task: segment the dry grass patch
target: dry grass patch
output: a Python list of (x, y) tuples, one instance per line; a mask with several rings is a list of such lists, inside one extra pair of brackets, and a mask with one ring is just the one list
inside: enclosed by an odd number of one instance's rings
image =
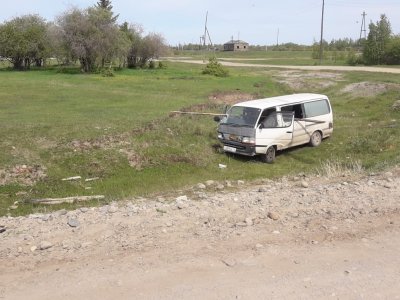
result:
[(254, 100), (259, 98), (259, 96), (255, 94), (246, 93), (238, 91), (235, 91), (231, 92), (215, 92), (210, 95), (209, 95), (208, 99), (213, 102), (219, 104), (224, 104), (231, 105), (236, 104), (236, 103), (250, 100)]
[(321, 165), (317, 170), (317, 175), (324, 176), (330, 178), (339, 178), (343, 176), (357, 175), (361, 174), (364, 170), (361, 161), (357, 160), (350, 159), (346, 162), (341, 161), (337, 159), (332, 159), (324, 162)]
[(275, 77), (278, 82), (286, 85), (290, 87), (295, 92), (304, 90), (317, 89), (324, 89), (332, 86), (337, 84), (337, 82), (342, 80), (343, 74), (339, 73), (329, 72), (308, 72), (292, 70), (279, 72)]
[(396, 90), (400, 91), (400, 85), (396, 84), (384, 83), (366, 82), (368, 81), (364, 82), (353, 83), (348, 85), (341, 90), (342, 93), (348, 93), (352, 95), (352, 96), (361, 97), (373, 97), (386, 92), (390, 90)]
[(4, 186), (10, 184), (19, 184), (23, 186), (32, 186), (38, 181), (47, 177), (46, 168), (42, 166), (38, 165), (29, 166), (25, 165), (16, 165), (16, 166), (4, 169), (0, 169), (0, 186)]

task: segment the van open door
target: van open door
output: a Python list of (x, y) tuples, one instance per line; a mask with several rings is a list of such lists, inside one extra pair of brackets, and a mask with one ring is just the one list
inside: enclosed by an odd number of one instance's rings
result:
[(277, 150), (286, 149), (292, 142), (294, 130), (294, 112), (273, 112), (267, 116), (262, 120), (258, 126), (256, 133), (257, 148), (261, 148), (256, 152), (262, 153), (267, 150), (268, 146), (275, 146)]

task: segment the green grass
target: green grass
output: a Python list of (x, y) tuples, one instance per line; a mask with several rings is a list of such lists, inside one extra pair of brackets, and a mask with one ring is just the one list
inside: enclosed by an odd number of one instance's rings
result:
[[(231, 157), (217, 151), (216, 124), (211, 117), (189, 116), (169, 116), (170, 111), (185, 108), (217, 112), (222, 110), (222, 105), (211, 102), (208, 97), (215, 92), (242, 92), (264, 97), (293, 92), (286, 86), (278, 83), (272, 78), (275, 73), (243, 68), (231, 68), (229, 78), (219, 78), (201, 75), (201, 66), (168, 63), (168, 68), (161, 70), (125, 70), (117, 72), (115, 77), (105, 78), (99, 75), (67, 74), (57, 72), (57, 68), (42, 71), (16, 72), (4, 70), (0, 71), (0, 162), (0, 170), (9, 169), (17, 165), (38, 165), (46, 168), (47, 178), (31, 186), (8, 184), (0, 187), (0, 215), (12, 214), (19, 215), (37, 211), (45, 211), (49, 208), (23, 202), (35, 198), (99, 194), (107, 195), (105, 202), (138, 196), (170, 192), (210, 179), (223, 180), (269, 178), (302, 172), (313, 172), (323, 163), (332, 160), (345, 163), (350, 160), (360, 161), (363, 166), (370, 169), (382, 168), (400, 162), (399, 151), (400, 142), (399, 113), (389, 108), (398, 97), (398, 92), (391, 91), (375, 97), (363, 98), (341, 93), (340, 89), (350, 83), (363, 81), (400, 83), (400, 76), (369, 73), (345, 73), (343, 80), (333, 87), (311, 91), (325, 93), (331, 98), (334, 111), (335, 125), (334, 136), (317, 148), (300, 147), (280, 153), (275, 164), (267, 165), (254, 158)], [(101, 177), (98, 181), (86, 183), (82, 180), (77, 182), (65, 182), (62, 178), (78, 175), (86, 178)], [(15, 201), (19, 201), (17, 210), (7, 210)], [(72, 205), (61, 205), (50, 209), (75, 207)], [(218, 168), (218, 163), (227, 164), (227, 170)], [(97, 200), (89, 205), (99, 204)]]

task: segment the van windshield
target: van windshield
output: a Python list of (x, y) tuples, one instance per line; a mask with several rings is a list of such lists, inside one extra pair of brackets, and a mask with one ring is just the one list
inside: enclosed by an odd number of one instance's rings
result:
[(251, 127), (255, 127), (255, 125), (259, 117), (261, 110), (257, 108), (237, 106), (233, 106), (227, 113), (227, 117), (223, 118), (221, 122), (221, 124), (227, 125), (238, 126)]

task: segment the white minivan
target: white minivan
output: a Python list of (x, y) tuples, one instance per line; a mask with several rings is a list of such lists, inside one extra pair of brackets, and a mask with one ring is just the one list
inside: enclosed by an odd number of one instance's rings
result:
[(261, 155), (263, 161), (269, 163), (274, 161), (276, 151), (285, 149), (299, 145), (308, 143), (312, 146), (319, 146), (323, 138), (329, 137), (333, 131), (333, 118), (332, 109), (328, 97), (324, 95), (303, 93), (305, 94), (295, 94), (249, 101), (238, 103), (231, 107), (222, 118), (216, 116), (215, 120), (219, 122), (218, 129), (218, 138), (223, 145), (224, 151), (248, 156)]

